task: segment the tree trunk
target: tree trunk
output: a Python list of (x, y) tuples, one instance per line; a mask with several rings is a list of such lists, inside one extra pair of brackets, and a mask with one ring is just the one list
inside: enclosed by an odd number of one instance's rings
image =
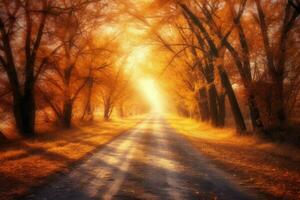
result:
[(271, 110), (274, 110), (276, 118), (279, 121), (275, 122), (278, 124), (278, 128), (282, 128), (285, 126), (286, 120), (286, 115), (284, 107), (284, 100), (283, 89), (284, 91), (283, 82), (283, 75), (279, 75), (275, 81), (274, 79), (274, 84), (276, 89), (274, 89), (274, 94), (275, 92), (274, 98), (275, 96), (274, 103), (274, 109)]
[(67, 100), (64, 102), (63, 109), (63, 117), (62, 122), (64, 127), (66, 128), (70, 128), (71, 126), (72, 116), (73, 106), (73, 102), (71, 100)]
[(268, 69), (271, 73), (275, 71), (275, 69), (273, 55), (270, 43), (268, 27), (265, 18), (266, 18), (261, 4), (261, 0), (255, 0), (257, 10), (259, 19), (259, 24), (262, 37), (267, 60), (267, 65)]
[(199, 105), (199, 109), (201, 120), (202, 121), (209, 121), (210, 117), (209, 107), (207, 93), (206, 87), (203, 87), (199, 89), (199, 101), (198, 99)]
[(217, 127), (218, 125), (218, 94), (214, 83), (210, 83), (208, 91), (209, 107), (210, 112), (211, 122), (214, 127)]
[(110, 119), (110, 106), (106, 105), (104, 109), (104, 116), (103, 114), (104, 120), (106, 120), (106, 121)]
[(229, 101), (231, 106), (232, 113), (234, 117), (237, 132), (242, 133), (246, 131), (247, 130), (246, 127), (243, 116), (240, 109), (237, 99), (231, 84), (227, 74), (226, 72), (220, 64), (218, 67), (218, 68), (222, 83), (222, 84), (225, 89), (228, 96)]
[(92, 100), (93, 84), (93, 78), (90, 77), (90, 78), (87, 84), (88, 86), (87, 102), (86, 104), (82, 118), (83, 119), (84, 119), (86, 115), (87, 120), (92, 121), (93, 121), (93, 115)]
[(250, 116), (253, 128), (256, 130), (261, 131), (263, 131), (264, 127), (260, 118), (260, 113), (256, 103), (254, 95), (250, 94), (248, 98), (248, 102), (249, 106)]
[(224, 94), (219, 95), (218, 102), (219, 109), (218, 122), (218, 126), (222, 128), (223, 127), (225, 126), (225, 124), (226, 111), (225, 107), (226, 93), (222, 93)]
[(6, 141), (7, 139), (5, 135), (3, 135), (5, 134), (0, 131), (0, 142)]
[(71, 75), (73, 70), (75, 66), (75, 64), (70, 64), (70, 57), (69, 52), (70, 51), (66, 50), (66, 57), (67, 59), (69, 64), (67, 66), (64, 70), (64, 77), (63, 75), (64, 81), (64, 99), (63, 106), (62, 119), (62, 123), (65, 128), (70, 128), (71, 126), (72, 114), (73, 106), (73, 102), (71, 96), (71, 88), (70, 84), (71, 80)]
[(125, 116), (124, 112), (123, 103), (121, 103), (119, 109), (119, 113), (121, 118), (123, 118)]
[(30, 92), (23, 96), (15, 97), (14, 99), (14, 103), (13, 110), (16, 126), (16, 127), (21, 135), (25, 137), (33, 137), (35, 134), (35, 101), (34, 97), (33, 92)]

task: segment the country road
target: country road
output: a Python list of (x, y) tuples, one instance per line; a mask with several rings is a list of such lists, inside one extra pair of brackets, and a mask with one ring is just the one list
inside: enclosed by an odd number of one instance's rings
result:
[(107, 145), (73, 169), (70, 173), (58, 176), (56, 179), (44, 186), (34, 189), (32, 193), (22, 199), (72, 200), (83, 199), (103, 199), (105, 200), (116, 199), (124, 200), (129, 199), (147, 199), (151, 200), (160, 199), (180, 200), (181, 199), (217, 199), (240, 200), (254, 199), (244, 189), (239, 186), (225, 173), (215, 167), (190, 145), (185, 139), (170, 128), (167, 122), (163, 119), (152, 115), (147, 118), (135, 128), (119, 137)]

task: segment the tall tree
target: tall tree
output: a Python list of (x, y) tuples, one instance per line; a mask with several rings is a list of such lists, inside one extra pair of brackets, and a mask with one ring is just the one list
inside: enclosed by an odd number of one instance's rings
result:
[(272, 114), (275, 118), (276, 121), (274, 122), (279, 128), (283, 128), (286, 122), (286, 118), (284, 96), (284, 82), (286, 71), (286, 58), (287, 44), (289, 37), (289, 33), (293, 28), (297, 19), (300, 14), (295, 7), (296, 3), (292, 1), (288, 2), (278, 2), (285, 6), (283, 13), (283, 20), (279, 30), (279, 38), (276, 44), (276, 48), (272, 48), (271, 40), (269, 34), (270, 28), (266, 19), (266, 14), (262, 4), (260, 0), (255, 0), (258, 15), (257, 20), (259, 24), (260, 29), (265, 51), (267, 62), (268, 71), (271, 78), (272, 84), (274, 89), (274, 93), (272, 101)]
[(10, 87), (12, 91), (13, 101), (13, 112), (16, 126), (20, 134), (26, 137), (30, 137), (34, 136), (35, 116), (36, 107), (35, 94), (35, 85), (40, 72), (47, 62), (52, 53), (49, 55), (41, 55), (40, 49), (43, 44), (43, 40), (45, 37), (45, 30), (50, 20), (49, 18), (54, 14), (57, 14), (59, 6), (56, 1), (52, 1), (42, 0), (38, 2), (31, 0), (16, 0), (12, 1), (0, 1), (0, 7), (1, 11), (0, 18), (0, 30), (1, 34), (0, 43), (1, 47), (0, 60), (1, 65), (4, 69), (8, 78)]

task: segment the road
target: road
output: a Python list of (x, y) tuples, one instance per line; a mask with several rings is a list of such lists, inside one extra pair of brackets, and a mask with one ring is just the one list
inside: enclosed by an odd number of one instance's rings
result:
[(71, 200), (84, 199), (103, 199), (105, 200), (116, 199), (124, 200), (129, 199), (147, 199), (151, 200), (160, 199), (180, 200), (181, 199), (217, 199), (240, 200), (254, 199), (248, 193), (238, 185), (226, 174), (214, 166), (207, 160), (182, 137), (173, 130), (164, 119), (154, 116), (150, 116), (141, 123), (134, 129), (122, 135), (110, 143), (73, 169), (70, 173), (58, 177), (50, 183), (32, 191), (32, 193), (23, 199)]

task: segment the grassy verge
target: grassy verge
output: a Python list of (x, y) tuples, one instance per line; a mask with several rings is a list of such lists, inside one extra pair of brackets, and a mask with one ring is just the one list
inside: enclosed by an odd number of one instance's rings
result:
[(202, 154), (209, 159), (220, 168), (235, 176), (238, 181), (243, 185), (247, 187), (253, 188), (263, 195), (267, 199), (300, 199), (300, 150), (295, 147), (291, 147), (280, 144), (269, 143), (253, 136), (237, 136), (232, 129), (215, 129), (208, 125), (188, 119), (172, 117), (168, 120), (172, 127), (188, 139)]
[(59, 172), (67, 172), (70, 166), (86, 156), (90, 153), (107, 143), (125, 131), (135, 126), (142, 118), (130, 118), (132, 119), (116, 120), (108, 122), (95, 122), (95, 123), (74, 128), (70, 130), (61, 131), (40, 135), (35, 139), (15, 141), (0, 145), (0, 199), (8, 200), (26, 193), (30, 188), (38, 185), (46, 181), (49, 176)]

